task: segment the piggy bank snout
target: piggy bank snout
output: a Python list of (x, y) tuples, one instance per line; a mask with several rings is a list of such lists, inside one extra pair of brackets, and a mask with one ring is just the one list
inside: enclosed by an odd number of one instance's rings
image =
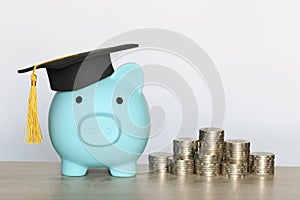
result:
[(79, 124), (79, 135), (81, 140), (86, 144), (92, 146), (106, 146), (112, 144), (116, 142), (120, 136), (120, 131), (118, 123), (112, 115), (104, 113), (96, 113), (83, 117), (83, 118)]

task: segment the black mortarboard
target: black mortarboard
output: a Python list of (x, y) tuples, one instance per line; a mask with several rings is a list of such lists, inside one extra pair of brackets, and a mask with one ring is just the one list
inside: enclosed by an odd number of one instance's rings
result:
[(42, 139), (38, 117), (36, 86), (36, 82), (37, 78), (35, 74), (35, 70), (41, 68), (46, 68), (50, 84), (52, 90), (59, 91), (74, 91), (90, 85), (111, 75), (114, 71), (110, 57), (110, 53), (137, 47), (137, 44), (128, 44), (107, 48), (99, 49), (92, 51), (67, 56), (59, 58), (35, 65), (31, 67), (19, 70), (18, 73), (23, 73), (32, 71), (31, 80), (31, 86), (28, 105), (27, 120), (27, 135), (24, 140), (30, 143), (40, 143)]
[[(110, 54), (111, 53), (128, 49), (138, 47), (138, 44), (127, 44), (118, 46), (100, 49), (96, 50), (73, 55), (61, 58), (46, 62), (36, 66), (36, 69), (42, 68), (46, 68), (49, 79), (51, 89), (55, 91), (70, 91), (77, 90), (92, 84), (111, 75), (114, 71), (111, 61)], [(34, 70), (34, 66), (23, 69), (19, 70), (18, 69), (18, 73), (23, 73), (28, 72)]]

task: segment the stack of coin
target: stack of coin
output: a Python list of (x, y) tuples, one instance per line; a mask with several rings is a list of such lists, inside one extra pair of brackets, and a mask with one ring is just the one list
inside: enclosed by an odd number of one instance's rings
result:
[(194, 155), (197, 150), (198, 145), (198, 141), (191, 138), (180, 138), (173, 140), (173, 145), (174, 159), (178, 159), (183, 160), (193, 159)]
[(157, 172), (164, 173), (168, 171), (168, 157), (172, 155), (173, 154), (162, 152), (155, 152), (157, 153), (153, 153), (149, 154), (148, 158), (149, 160), (149, 170), (152, 172)]
[(224, 140), (224, 130), (217, 128), (204, 128), (199, 130), (199, 153), (203, 155), (215, 155), (216, 159), (220, 161), (221, 162), (223, 158)]
[(249, 171), (249, 162), (250, 146), (250, 142), (246, 140), (238, 139), (234, 139), (236, 140), (229, 140), (225, 141), (224, 160), (222, 166), (222, 174), (226, 176), (233, 177), (245, 177)]
[(250, 154), (250, 172), (257, 175), (273, 175), (274, 173), (274, 166), (275, 154), (267, 152), (254, 152)]
[(223, 158), (224, 138), (224, 130), (216, 128), (204, 128), (199, 130), (199, 145), (198, 152), (195, 156), (195, 170), (196, 174), (203, 176), (215, 176), (220, 174), (221, 164)]
[(248, 172), (247, 168), (249, 166), (245, 163), (233, 163), (227, 162), (229, 163), (224, 162), (222, 165), (222, 174), (228, 177), (240, 178), (244, 178), (247, 174)]
[(215, 176), (220, 175), (220, 162), (217, 158), (217, 156), (212, 154), (202, 154), (196, 153), (194, 160), (195, 162), (195, 172), (197, 175), (204, 176)]
[(174, 157), (170, 157), (168, 158), (169, 166), (169, 171), (171, 174), (178, 175), (190, 175), (194, 174), (194, 160), (192, 159), (175, 159)]

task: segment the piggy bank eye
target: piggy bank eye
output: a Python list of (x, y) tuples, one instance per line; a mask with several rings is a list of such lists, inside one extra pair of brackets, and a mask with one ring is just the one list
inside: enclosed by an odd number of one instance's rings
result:
[(116, 101), (118, 104), (122, 104), (123, 102), (123, 98), (121, 97), (117, 97)]
[(81, 96), (77, 96), (75, 100), (76, 102), (76, 103), (80, 104), (82, 102), (83, 98)]

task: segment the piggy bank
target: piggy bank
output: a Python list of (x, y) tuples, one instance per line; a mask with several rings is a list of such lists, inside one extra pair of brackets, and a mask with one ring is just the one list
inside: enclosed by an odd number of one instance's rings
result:
[(143, 72), (139, 65), (132, 63), (128, 63), (121, 66), (109, 76), (95, 83), (74, 91), (58, 91), (54, 96), (50, 107), (48, 121), (50, 138), (54, 147), (61, 159), (61, 171), (63, 175), (70, 176), (84, 176), (87, 172), (88, 168), (108, 168), (112, 176), (123, 177), (130, 177), (136, 175), (136, 162), (142, 153), (147, 143), (150, 129), (150, 118), (147, 103), (142, 92), (144, 79)]

